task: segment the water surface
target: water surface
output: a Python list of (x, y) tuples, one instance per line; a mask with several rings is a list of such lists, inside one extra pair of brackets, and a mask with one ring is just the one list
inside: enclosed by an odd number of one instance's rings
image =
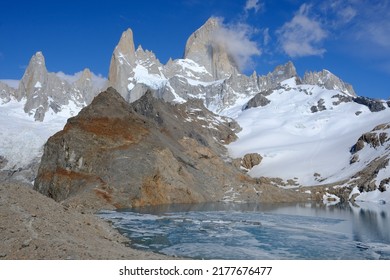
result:
[(148, 250), (174, 256), (178, 256), (199, 259), (390, 259), (390, 205), (384, 205), (361, 203), (357, 205), (346, 204), (330, 206), (318, 204), (239, 204), (209, 203), (208, 204), (178, 205), (142, 208), (118, 211), (101, 211), (100, 216), (113, 222), (114, 227), (132, 240), (130, 246), (139, 249)]

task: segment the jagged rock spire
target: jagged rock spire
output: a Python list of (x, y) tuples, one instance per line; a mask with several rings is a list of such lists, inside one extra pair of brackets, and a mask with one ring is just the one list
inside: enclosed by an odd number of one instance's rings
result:
[(136, 50), (134, 46), (133, 35), (132, 29), (127, 29), (122, 35), (120, 40), (113, 53), (111, 60), (109, 74), (109, 85), (117, 90), (127, 101), (132, 100), (131, 94), (132, 90), (138, 82), (136, 75), (137, 69), (140, 69), (146, 76), (151, 75), (161, 75), (160, 69), (162, 69), (162, 66), (152, 51), (144, 50), (140, 45)]
[(28, 66), (19, 84), (19, 87), (16, 93), (16, 98), (19, 100), (24, 97), (30, 96), (31, 95), (46, 84), (47, 80), (48, 73), (45, 64), (45, 59), (41, 51), (39, 51), (31, 58)]
[(125, 98), (126, 98), (128, 91), (128, 80), (129, 74), (135, 66), (135, 50), (133, 38), (133, 31), (129, 28), (123, 33), (112, 55), (110, 64), (109, 75), (109, 85), (113, 87)]

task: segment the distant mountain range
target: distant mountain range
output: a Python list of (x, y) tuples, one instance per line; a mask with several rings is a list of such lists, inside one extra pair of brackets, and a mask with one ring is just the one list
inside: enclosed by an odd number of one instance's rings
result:
[[(327, 70), (316, 72), (307, 72), (300, 78), (292, 62), (276, 67), (274, 71), (261, 77), (254, 72), (250, 77), (242, 74), (228, 46), (217, 37), (221, 24), (217, 18), (211, 18), (190, 36), (186, 44), (183, 59), (169, 60), (164, 66), (152, 52), (139, 47), (135, 48), (131, 28), (124, 32), (112, 55), (108, 79), (96, 76), (87, 69), (72, 77), (59, 73), (51, 73), (47, 71), (43, 54), (38, 51), (32, 58), (20, 82), (0, 80), (0, 179), (33, 182), (37, 176), (42, 179), (42, 172), (38, 173), (38, 167), (46, 164), (39, 159), (49, 160), (53, 171), (57, 163), (43, 151), (43, 146), (50, 136), (62, 129), (68, 118), (77, 115), (81, 109), (89, 105), (98, 94), (110, 87), (116, 90), (125, 102), (144, 105), (152, 97), (175, 106), (197, 99), (202, 101), (192, 111), (197, 117), (197, 124), (190, 115), (175, 116), (188, 124), (184, 126), (172, 122), (167, 123), (181, 128), (187, 133), (179, 134), (173, 133), (165, 121), (161, 126), (175, 135), (175, 147), (188, 138), (195, 139), (197, 144), (186, 146), (198, 149), (202, 146), (206, 147), (226, 162), (236, 168), (238, 173), (253, 178), (253, 185), (264, 183), (284, 189), (326, 185), (327, 191), (322, 193), (339, 195), (345, 199), (352, 192), (375, 191), (380, 193), (377, 197), (384, 197), (390, 181), (389, 157), (390, 101), (373, 99), (357, 96), (352, 87)], [(223, 128), (212, 125), (219, 118), (226, 118), (224, 127), (232, 125), (229, 141), (213, 134), (203, 138), (207, 130), (219, 130)], [(192, 201), (207, 201), (199, 198), (207, 194), (199, 189), (197, 194), (193, 188), (186, 191), (195, 192), (187, 198)], [(75, 162), (69, 168), (64, 158), (58, 167), (69, 172), (76, 172)], [(162, 112), (152, 110), (155, 115), (147, 115), (148, 110), (144, 110), (141, 118), (156, 120)], [(203, 182), (199, 174), (188, 169), (186, 174), (192, 174), (194, 186)], [(171, 153), (180, 166), (183, 156), (172, 147)], [(243, 201), (243, 191), (234, 185), (234, 190)], [(194, 166), (198, 165), (196, 156), (192, 155), (190, 160)], [(184, 179), (178, 175), (172, 179), (172, 184)], [(66, 181), (59, 180), (56, 189), (63, 187)], [(216, 169), (214, 174), (207, 174), (211, 179), (220, 175)], [(217, 194), (215, 199), (221, 200), (226, 192)], [(169, 176), (160, 170), (160, 175), (168, 181)], [(88, 172), (81, 164), (77, 171)], [(155, 204), (168, 201), (155, 198)], [(100, 168), (89, 166), (97, 174)], [(46, 182), (45, 193), (49, 191), (47, 186), (53, 183)], [(42, 190), (41, 184), (36, 182), (36, 187)], [(222, 184), (220, 178), (213, 185)], [(207, 163), (202, 163), (202, 168), (207, 168)], [(206, 123), (199, 124), (203, 117)], [(194, 128), (187, 127), (193, 122)], [(145, 101), (145, 93), (150, 96)], [(154, 150), (152, 143), (148, 149)], [(236, 176), (229, 173), (230, 179)], [(220, 144), (211, 144), (214, 140)], [(102, 102), (111, 99), (107, 97)]]

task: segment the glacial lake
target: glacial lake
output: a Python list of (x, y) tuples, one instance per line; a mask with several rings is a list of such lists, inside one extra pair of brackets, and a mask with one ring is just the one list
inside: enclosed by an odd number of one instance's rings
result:
[(354, 205), (350, 204), (325, 205), (309, 203), (297, 204), (237, 204), (215, 203), (150, 207), (117, 211), (100, 211), (99, 216), (112, 222), (113, 226), (133, 241), (128, 245), (137, 249), (153, 251), (168, 255), (197, 259), (285, 259), (289, 260), (302, 259), (328, 259), (332, 260), (343, 259), (390, 259), (390, 204), (359, 203)]

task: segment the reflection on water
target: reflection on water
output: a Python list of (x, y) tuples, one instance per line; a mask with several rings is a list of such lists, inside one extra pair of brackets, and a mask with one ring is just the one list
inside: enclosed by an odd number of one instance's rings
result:
[(344, 204), (329, 206), (314, 203), (294, 204), (238, 204), (209, 203), (203, 204), (169, 205), (118, 211), (105, 211), (100, 214), (103, 218), (111, 220), (114, 226), (131, 239), (133, 247), (178, 256), (207, 259), (390, 259), (390, 205), (382, 205), (363, 203), (358, 205)]
[(374, 242), (380, 242), (385, 241), (386, 243), (390, 243), (390, 213), (389, 208), (382, 205), (373, 205), (369, 203), (364, 203), (360, 202), (360, 207), (352, 207), (353, 212), (354, 212), (352, 224), (353, 224), (353, 234), (354, 240), (363, 242), (368, 238)]

